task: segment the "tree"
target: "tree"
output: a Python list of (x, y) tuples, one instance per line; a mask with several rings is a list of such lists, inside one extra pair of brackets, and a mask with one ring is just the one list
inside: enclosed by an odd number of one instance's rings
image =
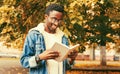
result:
[[(114, 40), (113, 36), (119, 36), (120, 30), (118, 30), (120, 27), (120, 25), (118, 28), (114, 29), (113, 30), (112, 24), (113, 26), (112, 22), (118, 21), (120, 20), (114, 19), (113, 21), (112, 17), (111, 19), (107, 12), (112, 8), (112, 9), (116, 7), (112, 6), (114, 5), (111, 1), (107, 0), (99, 0), (96, 2), (92, 1), (94, 2), (89, 1), (88, 0), (88, 4), (84, 4), (84, 3), (80, 5), (78, 3), (80, 2), (75, 2), (71, 3), (71, 6), (75, 6), (72, 8), (77, 8), (73, 10), (75, 11), (70, 10), (72, 11), (68, 15), (70, 16), (69, 20), (73, 21), (72, 26), (71, 25), (71, 24), (67, 27), (71, 34), (70, 38), (74, 43), (74, 41), (79, 43), (84, 42), (82, 43), (89, 41), (92, 43), (96, 43), (102, 47), (101, 50), (101, 65), (106, 65), (106, 57), (105, 48), (106, 42), (114, 42)], [(81, 17), (82, 15), (82, 20), (78, 19), (79, 18), (75, 16), (76, 13), (77, 15), (77, 16)], [(74, 16), (73, 14), (73, 16), (70, 15), (72, 13), (73, 12)], [(78, 21), (82, 21), (83, 22), (78, 22)], [(70, 18), (72, 17), (73, 17), (74, 18)], [(118, 6), (117, 8), (119, 8)]]
[(118, 35), (119, 33), (120, 32), (116, 32), (116, 30), (111, 27), (111, 22), (115, 21), (113, 20), (108, 16), (107, 15), (106, 11), (111, 8), (113, 8), (113, 4), (110, 2), (106, 0), (105, 0), (103, 4), (102, 4), (98, 1), (96, 4), (94, 9), (98, 8), (99, 14), (98, 15), (94, 15), (94, 18), (88, 21), (87, 24), (89, 25), (90, 29), (88, 29), (88, 32), (92, 34), (92, 35), (87, 37), (89, 41), (90, 39), (91, 42), (95, 42), (98, 43), (101, 47), (101, 65), (106, 65), (106, 53), (105, 51), (106, 47), (105, 49), (106, 42), (114, 42), (114, 38), (113, 40), (110, 36), (107, 36), (109, 33), (112, 37), (114, 35)]
[(44, 12), (43, 12), (46, 6), (45, 6), (47, 1), (46, 0), (42, 1), (44, 0), (2, 0), (1, 4), (2, 6), (0, 8), (0, 14), (3, 14), (0, 17), (1, 18), (3, 19), (0, 19), (0, 34), (1, 38), (3, 35), (3, 39), (5, 39), (6, 43), (4, 44), (8, 45), (8, 43), (10, 43), (9, 46), (12, 44), (13, 47), (21, 49), (24, 42), (24, 39), (29, 29), (35, 26), (41, 21), (42, 21), (44, 17), (42, 17), (40, 16), (44, 14)]

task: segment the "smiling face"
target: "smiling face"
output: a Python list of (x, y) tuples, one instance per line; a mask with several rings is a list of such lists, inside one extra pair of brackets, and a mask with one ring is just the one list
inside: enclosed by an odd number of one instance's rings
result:
[(48, 16), (48, 14), (45, 14), (45, 22), (46, 20), (45, 25), (45, 31), (49, 33), (55, 33), (57, 28), (60, 26), (63, 18), (63, 14), (60, 12), (56, 11), (52, 10), (54, 11), (50, 11)]

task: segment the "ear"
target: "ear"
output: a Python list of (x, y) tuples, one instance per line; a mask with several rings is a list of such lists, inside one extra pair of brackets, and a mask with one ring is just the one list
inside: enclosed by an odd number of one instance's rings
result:
[(47, 19), (48, 17), (47, 13), (46, 15), (45, 13), (44, 18)]

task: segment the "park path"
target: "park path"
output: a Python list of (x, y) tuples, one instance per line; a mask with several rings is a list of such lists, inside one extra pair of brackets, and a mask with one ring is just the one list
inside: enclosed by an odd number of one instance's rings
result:
[(3, 45), (3, 42), (0, 42), (0, 74), (28, 74), (28, 69), (24, 69), (21, 65), (20, 62), (20, 56), (22, 52), (23, 51), (19, 51), (18, 49), (11, 48), (7, 48), (7, 47)]
[(14, 57), (19, 58), (22, 52), (23, 51), (19, 51), (18, 49), (13, 48), (9, 48), (6, 46), (2, 44), (5, 42), (0, 42), (0, 57)]
[[(2, 42), (0, 42), (0, 74), (28, 74), (28, 69), (23, 68), (20, 63), (20, 56), (22, 52), (23, 51), (19, 51), (16, 49), (12, 48), (8, 48), (2, 44), (4, 43)], [(73, 66), (80, 68), (81, 70), (83, 65), (83, 67), (86, 66), (88, 67), (82, 69), (90, 70), (89, 69), (91, 70), (91, 67), (92, 67), (92, 70), (96, 69), (100, 69), (98, 68), (100, 67), (96, 68), (98, 65), (99, 67), (100, 61), (90, 61), (86, 60), (88, 61), (82, 60), (84, 61), (75, 61), (76, 64)], [(120, 71), (120, 61), (109, 61), (108, 60), (107, 65), (111, 67), (109, 69), (114, 71), (115, 70), (119, 70)], [(110, 73), (113, 74), (120, 74), (120, 72), (118, 72), (116, 73)], [(95, 66), (94, 69), (92, 66)], [(112, 67), (113, 65), (114, 67), (115, 68)], [(89, 66), (90, 68), (88, 68)], [(100, 74), (102, 74), (101, 72)]]
[(19, 59), (20, 58), (0, 58), (0, 74), (28, 74), (28, 70), (23, 68), (22, 67), (20, 64)]
[(19, 58), (0, 58), (0, 74), (28, 74), (28, 69), (22, 68), (21, 64), (20, 66)]

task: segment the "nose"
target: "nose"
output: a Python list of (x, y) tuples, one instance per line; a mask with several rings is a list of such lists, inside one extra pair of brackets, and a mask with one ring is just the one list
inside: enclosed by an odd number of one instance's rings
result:
[(57, 20), (55, 23), (54, 21), (54, 26), (59, 27), (59, 22)]
[(55, 26), (59, 26), (59, 22), (57, 21), (55, 22), (54, 23)]
[(58, 27), (58, 24), (53, 24), (54, 28), (54, 29)]
[(54, 30), (58, 28), (59, 27), (59, 23), (53, 23), (53, 28)]

